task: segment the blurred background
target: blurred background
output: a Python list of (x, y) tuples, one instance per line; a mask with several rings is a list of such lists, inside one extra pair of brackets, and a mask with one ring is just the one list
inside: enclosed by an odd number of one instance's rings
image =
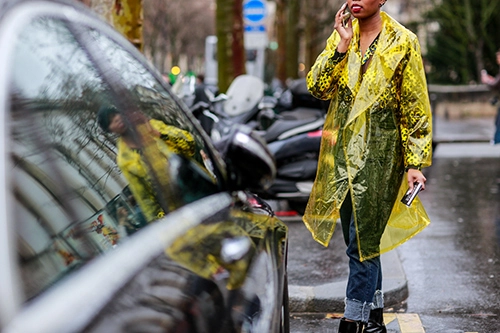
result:
[[(179, 74), (188, 75), (204, 74), (206, 83), (218, 85), (219, 91), (224, 92), (235, 77), (245, 73), (259, 76), (268, 84), (285, 84), (287, 80), (304, 77), (324, 45), (333, 28), (333, 17), (343, 1), (337, 0), (131, 0), (81, 0), (121, 32), (142, 51), (158, 70), (173, 84)], [(419, 36), (429, 83), (433, 85), (476, 85), (480, 80), (480, 71), (484, 68), (494, 75), (499, 71), (494, 56), (500, 45), (500, 1), (454, 0), (388, 0), (383, 9)]]

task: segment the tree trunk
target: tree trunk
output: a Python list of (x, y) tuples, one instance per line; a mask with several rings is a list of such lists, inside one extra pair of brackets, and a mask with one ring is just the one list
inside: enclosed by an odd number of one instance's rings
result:
[(300, 14), (300, 0), (289, 0), (288, 3), (287, 28), (286, 41), (286, 51), (287, 55), (286, 60), (286, 71), (287, 79), (290, 78), (294, 79), (298, 77), (299, 50), (300, 44), (299, 45), (300, 36), (299, 20)]
[(217, 49), (218, 75), (218, 87), (220, 92), (225, 92), (234, 78), (237, 76), (245, 73), (245, 63), (246, 59), (244, 46), (243, 11), (243, 0), (217, 0), (216, 21)]
[(312, 66), (317, 56), (316, 47), (316, 37), (318, 34), (318, 30), (319, 18), (317, 15), (318, 12), (317, 5), (318, 0), (309, 0), (308, 4), (305, 9), (305, 28), (304, 32), (305, 50), (305, 58), (304, 60), (305, 70), (307, 73)]
[(218, 87), (220, 92), (226, 92), (230, 82), (229, 78), (233, 77), (233, 73), (231, 63), (231, 39), (233, 22), (232, 15), (233, 14), (232, 9), (233, 0), (217, 0), (216, 19), (217, 50), (218, 76)]
[(232, 42), (232, 54), (233, 74), (233, 78), (246, 73), (245, 65), (246, 59), (245, 49), (244, 44), (244, 35), (243, 12), (243, 0), (234, 0), (233, 6), (233, 19)]
[(276, 14), (275, 18), (276, 32), (277, 44), (278, 42), (277, 54), (276, 75), (283, 85), (286, 83), (287, 76), (286, 67), (286, 58), (287, 51), (286, 34), (287, 30), (286, 15), (286, 0), (276, 0)]

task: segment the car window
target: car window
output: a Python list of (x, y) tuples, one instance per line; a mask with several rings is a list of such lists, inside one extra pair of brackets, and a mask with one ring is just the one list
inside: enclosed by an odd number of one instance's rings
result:
[[(159, 203), (164, 213), (219, 190), (217, 177), (203, 140), (169, 95), (140, 66), (134, 71), (133, 61), (114, 43), (107, 44), (116, 60), (121, 59), (124, 85), (136, 105), (134, 115), (125, 110), (119, 110), (137, 135), (141, 135), (141, 126), (133, 121), (136, 112), (142, 112), (162, 137), (152, 155), (146, 144), (131, 152), (143, 158), (162, 156), (144, 162), (142, 171), (136, 164), (125, 172), (118, 162), (119, 138), (99, 127), (97, 114), (104, 107), (118, 107), (120, 100), (113, 88), (72, 33), (65, 22), (56, 19), (40, 18), (25, 26), (17, 38), (10, 76), (10, 155), (12, 159), (12, 191), (15, 199), (14, 220), (21, 273), (26, 299), (32, 298), (93, 258), (120, 245), (123, 239), (163, 215), (157, 214), (150, 218), (144, 208), (144, 200), (152, 205)], [(128, 176), (127, 171), (137, 176), (141, 171), (150, 190), (145, 199), (137, 196), (142, 194)]]
[(69, 31), (61, 22), (46, 19), (36, 21), (27, 26), (17, 39), (12, 69), (10, 129), (11, 134), (10, 154), (13, 161), (12, 181), (15, 200), (14, 218), (18, 237), (18, 250), (26, 297), (31, 298), (66, 274), (102, 252), (116, 245), (124, 234), (119, 232), (118, 222), (110, 217), (104, 209), (107, 203), (119, 195), (127, 184), (113, 162), (113, 146), (98, 134), (91, 111), (97, 101), (109, 99), (109, 93), (90, 62)]
[[(158, 165), (157, 174), (152, 176), (154, 184), (157, 188), (165, 189), (160, 192), (169, 192), (168, 188), (173, 187), (177, 188), (176, 192), (182, 194), (179, 202), (175, 203), (172, 197), (167, 198), (163, 206), (171, 207), (169, 210), (216, 192), (219, 186), (217, 176), (223, 169), (220, 165), (220, 160), (212, 158), (211, 154), (214, 150), (209, 148), (201, 134), (169, 91), (164, 88), (145, 66), (114, 41), (96, 30), (88, 29), (84, 33), (89, 35), (91, 42), (87, 39), (87, 43), (97, 44), (99, 58), (105, 58), (111, 69), (103, 70), (113, 79), (125, 86), (126, 94), (121, 95), (121, 100), (117, 102), (126, 108), (132, 104), (136, 109), (123, 110), (129, 122), (137, 124), (137, 112), (148, 120), (153, 130), (159, 131), (170, 150), (182, 158), (169, 158), (170, 166)], [(158, 164), (158, 160), (163, 160), (161, 148), (156, 152), (151, 152), (150, 157), (145, 153), (150, 147), (141, 146), (142, 158), (147, 164)], [(132, 191), (138, 193), (142, 190), (141, 181), (129, 173), (128, 178)], [(177, 176), (168, 180), (163, 185), (161, 177), (163, 168), (169, 168)], [(138, 136), (143, 138), (141, 145), (146, 144), (144, 137), (144, 130), (139, 126), (135, 126)], [(122, 156), (131, 157), (127, 154), (121, 153), (119, 144), (118, 159)], [(150, 167), (151, 173), (155, 173), (154, 167)], [(136, 195), (137, 200), (141, 200), (140, 195)], [(114, 105), (118, 110), (121, 105)], [(131, 159), (126, 162), (132, 164)], [(214, 169), (215, 164), (220, 167)], [(155, 150), (157, 145), (152, 145)], [(127, 177), (127, 172), (122, 168)], [(163, 198), (155, 198), (159, 201)]]

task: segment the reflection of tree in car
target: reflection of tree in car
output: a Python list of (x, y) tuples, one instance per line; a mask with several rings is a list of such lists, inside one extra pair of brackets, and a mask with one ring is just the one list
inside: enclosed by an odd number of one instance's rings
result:
[[(168, 185), (172, 182), (168, 177), (167, 171), (168, 167), (168, 157), (173, 153), (189, 158), (194, 157), (196, 146), (192, 135), (188, 132), (155, 119), (148, 119), (141, 113), (127, 114), (127, 119), (113, 107), (102, 107), (98, 113), (98, 123), (104, 131), (113, 133), (118, 135), (117, 146), (117, 163), (123, 174), (129, 183), (130, 189), (147, 220), (151, 221), (163, 216), (165, 212), (157, 199), (156, 182), (163, 186)], [(179, 205), (174, 202), (176, 198), (169, 198), (169, 202), (174, 208)], [(151, 179), (151, 174), (162, 179)]]

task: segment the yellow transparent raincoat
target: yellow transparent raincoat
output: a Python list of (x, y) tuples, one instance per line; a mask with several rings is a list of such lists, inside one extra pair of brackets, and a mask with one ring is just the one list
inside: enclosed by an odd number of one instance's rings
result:
[(405, 172), (407, 166), (427, 167), (431, 164), (432, 124), (428, 93), (419, 44), (416, 36), (382, 11), (383, 26), (376, 49), (365, 73), (361, 73), (361, 59), (359, 47), (359, 26), (354, 19), (351, 47), (345, 57), (333, 57), (340, 38), (336, 30), (329, 38), (325, 49), (318, 57), (307, 77), (308, 90), (317, 98), (331, 101), (329, 110), (324, 126), (317, 175), (303, 219), (315, 240), (325, 246), (329, 243), (340, 215), (339, 210), (348, 192), (352, 196), (353, 212), (361, 261), (377, 256), (396, 247), (418, 233), (431, 222), (417, 196), (410, 209), (399, 201), (408, 188)]
[[(176, 127), (166, 124), (159, 120), (152, 119), (148, 121), (151, 127), (160, 133), (161, 137), (157, 138), (152, 136), (147, 128), (146, 124), (138, 125), (137, 132), (141, 133), (143, 148), (140, 150), (130, 148), (121, 138), (118, 139), (117, 144), (118, 151), (117, 158), (117, 164), (128, 182), (131, 191), (145, 217), (148, 222), (152, 221), (163, 216), (164, 212), (160, 204), (157, 200), (157, 194), (152, 182), (151, 176), (152, 172), (151, 168), (155, 169), (155, 174), (162, 179), (156, 179), (164, 186), (168, 186), (171, 181), (168, 176), (168, 158), (171, 153), (177, 153), (189, 157), (193, 156), (195, 152), (195, 143), (194, 139), (190, 133)], [(177, 208), (180, 204), (174, 202), (174, 198), (169, 198), (168, 204), (172, 205), (172, 209)]]

